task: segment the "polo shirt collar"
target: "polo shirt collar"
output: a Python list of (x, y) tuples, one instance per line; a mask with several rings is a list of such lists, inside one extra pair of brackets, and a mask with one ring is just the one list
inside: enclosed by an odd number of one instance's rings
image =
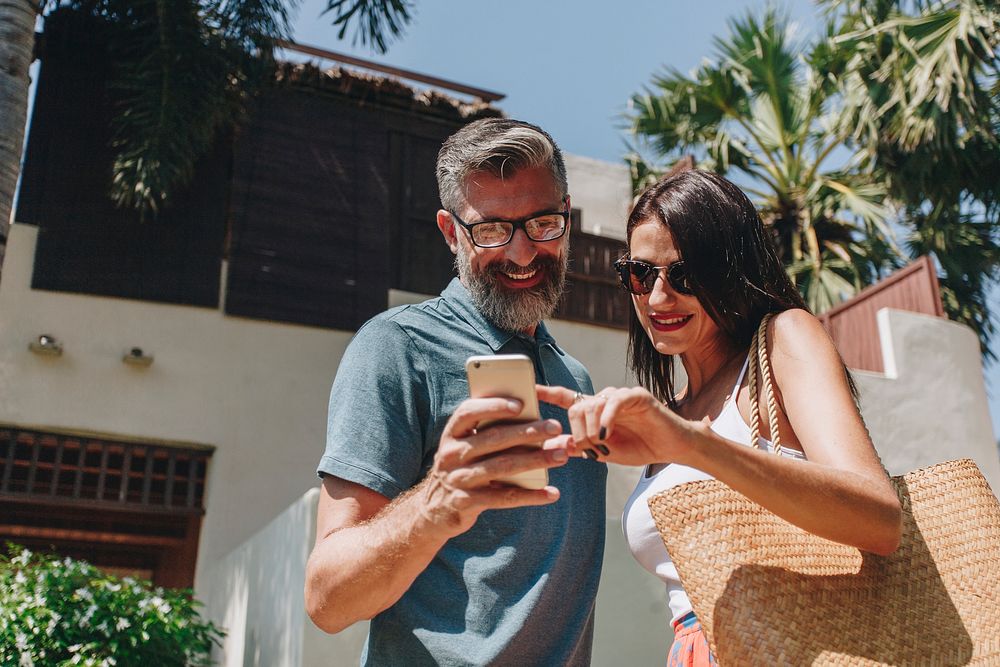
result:
[(547, 344), (557, 348), (554, 340), (542, 321), (536, 326), (534, 340), (522, 333), (505, 331), (497, 327), (484, 316), (475, 305), (468, 291), (456, 276), (451, 281), (441, 294), (455, 307), (458, 315), (477, 331), (490, 346), (494, 352), (498, 352), (515, 337), (521, 338), (535, 345), (541, 346)]

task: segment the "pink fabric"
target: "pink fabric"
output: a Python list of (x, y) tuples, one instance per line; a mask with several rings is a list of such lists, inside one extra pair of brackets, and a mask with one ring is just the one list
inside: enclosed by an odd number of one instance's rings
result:
[(717, 664), (711, 653), (709, 646), (699, 623), (692, 612), (674, 623), (674, 641), (669, 650), (667, 660), (667, 667), (709, 667)]

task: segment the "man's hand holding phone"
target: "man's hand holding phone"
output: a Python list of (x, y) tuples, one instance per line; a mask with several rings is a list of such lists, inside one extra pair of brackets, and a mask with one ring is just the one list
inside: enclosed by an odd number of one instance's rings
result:
[[(540, 415), (535, 386), (534, 364), (529, 357), (519, 354), (508, 355), (474, 356), (469, 358), (466, 363), (466, 370), (471, 398), (501, 397), (515, 399), (521, 402), (521, 410), (514, 418), (500, 420), (501, 423), (520, 423), (540, 420)], [(546, 468), (537, 468), (504, 478), (499, 481), (529, 489), (542, 489), (549, 483)], [(493, 422), (492, 420), (480, 422), (477, 428), (482, 428)], [(533, 443), (523, 443), (525, 447), (531, 449)]]
[[(512, 374), (521, 377), (514, 390), (498, 396), (475, 396), (461, 403), (444, 428), (433, 465), (426, 479), (418, 488), (424, 496), (424, 512), (429, 520), (456, 535), (468, 530), (483, 510), (549, 504), (559, 499), (559, 490), (547, 484), (547, 469), (564, 465), (568, 457), (563, 439), (557, 438), (563, 429), (557, 420), (539, 420), (532, 365), (526, 356), (512, 362), (504, 357), (474, 357), (470, 359), (470, 389), (486, 386), (482, 376), (505, 377), (511, 364), (522, 368)], [(506, 371), (496, 374), (497, 368), (483, 361), (499, 359)], [(532, 372), (525, 380), (522, 361), (526, 359)], [(525, 422), (525, 402), (529, 418), (534, 411), (534, 418)], [(518, 485), (519, 481), (534, 488)]]

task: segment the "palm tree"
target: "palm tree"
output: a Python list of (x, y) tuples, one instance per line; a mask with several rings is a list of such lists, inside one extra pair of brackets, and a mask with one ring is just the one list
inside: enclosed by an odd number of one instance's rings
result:
[[(652, 90), (633, 97), (629, 119), (638, 148), (630, 157), (636, 187), (657, 177), (662, 168), (647, 156), (665, 162), (688, 151), (700, 157), (703, 165), (723, 173), (735, 170), (774, 233), (789, 272), (813, 309), (819, 313), (913, 256), (933, 252), (943, 273), (942, 290), (948, 314), (977, 328), (985, 345), (992, 331), (984, 293), (1000, 265), (997, 238), (1000, 196), (997, 89), (985, 90), (983, 81), (997, 82), (998, 15), (987, 0), (952, 2), (872, 0), (824, 0), (830, 19), (825, 37), (811, 46), (790, 44), (785, 20), (773, 11), (731, 22), (731, 36), (716, 41), (716, 58), (687, 77), (673, 70), (655, 79)], [(901, 15), (908, 4), (916, 16)]]
[(906, 243), (911, 254), (934, 254), (942, 271), (942, 296), (949, 315), (979, 330), (984, 344), (996, 329), (988, 309), (987, 293), (1000, 277), (1000, 115), (1000, 9), (991, 1), (823, 0), (830, 13), (839, 13), (840, 28), (833, 42), (849, 56), (842, 71), (840, 85), (855, 94), (846, 97), (844, 121), (864, 147), (874, 176), (886, 185), (888, 193), (901, 207), (910, 235)]
[[(121, 206), (133, 208), (144, 214), (153, 214), (168, 201), (172, 192), (189, 181), (195, 163), (210, 147), (219, 132), (239, 122), (246, 100), (272, 74), (271, 59), (276, 40), (289, 38), (289, 17), (299, 0), (0, 0), (0, 62), (10, 65), (0, 68), (0, 232), (6, 232), (19, 170), (28, 95), (28, 69), (31, 61), (36, 17), (58, 11), (73, 11), (100, 19), (109, 27), (108, 47), (117, 66), (111, 78), (120, 102), (114, 122), (114, 171), (111, 198)], [(355, 27), (354, 38), (383, 53), (390, 37), (398, 36), (410, 17), (408, 0), (329, 0), (327, 9), (342, 38), (350, 26)]]
[(35, 20), (39, 10), (39, 0), (0, 0), (0, 61), (6, 65), (0, 68), (0, 261), (6, 244), (7, 228), (10, 219), (14, 192), (19, 174), (28, 99), (28, 70), (32, 59)]
[[(672, 69), (654, 80), (653, 89), (633, 97), (629, 116), (632, 132), (639, 142), (638, 151), (630, 157), (637, 178), (655, 179), (661, 170), (644, 156), (650, 153), (666, 159), (686, 153), (696, 154), (702, 165), (722, 173), (737, 171), (735, 178), (755, 199), (763, 218), (772, 231), (785, 264), (811, 307), (820, 313), (857, 291), (883, 268), (895, 243), (888, 224), (892, 211), (884, 205), (885, 187), (869, 180), (858, 164), (860, 158), (846, 131), (830, 131), (836, 119), (835, 86), (809, 66), (809, 57), (828, 59), (834, 54), (824, 51), (807, 54), (790, 41), (786, 18), (770, 9), (759, 20), (750, 15), (730, 22), (731, 34), (727, 39), (715, 39), (716, 58), (700, 66), (690, 77)], [(877, 243), (859, 243), (858, 238), (871, 238)]]

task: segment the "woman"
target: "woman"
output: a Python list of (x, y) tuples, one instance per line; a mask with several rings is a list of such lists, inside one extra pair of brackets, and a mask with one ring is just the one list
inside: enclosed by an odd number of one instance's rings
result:
[[(539, 398), (569, 409), (572, 453), (623, 464), (647, 466), (623, 513), (626, 540), (639, 563), (665, 581), (676, 635), (667, 664), (710, 664), (714, 662), (677, 575), (658, 534), (646, 502), (649, 496), (681, 483), (713, 477), (794, 524), (820, 536), (882, 555), (894, 551), (900, 539), (900, 504), (882, 468), (855, 403), (853, 385), (834, 346), (785, 273), (751, 202), (735, 185), (714, 173), (691, 170), (657, 183), (641, 195), (627, 219), (628, 256), (616, 264), (623, 284), (633, 297), (629, 336), (629, 364), (643, 388), (609, 388), (587, 398), (562, 388), (539, 388)], [(775, 452), (766, 418), (761, 421), (760, 450), (750, 447), (750, 401), (747, 383), (748, 353), (752, 336), (767, 313), (777, 313), (767, 326), (767, 344), (778, 407), (779, 452)], [(674, 360), (679, 357), (687, 376), (687, 385), (677, 392), (673, 380)], [(761, 414), (768, 414), (761, 396)]]

